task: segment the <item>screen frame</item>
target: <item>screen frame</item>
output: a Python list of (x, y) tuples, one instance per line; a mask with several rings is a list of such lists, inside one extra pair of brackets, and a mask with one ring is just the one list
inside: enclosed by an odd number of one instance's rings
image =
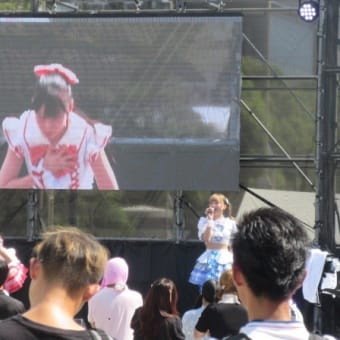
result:
[[(240, 13), (228, 13), (206, 10), (192, 11), (188, 11), (184, 13), (173, 10), (142, 10), (136, 11), (126, 10), (122, 11), (112, 10), (113, 11), (83, 12), (47, 12), (29, 13), (25, 12), (5, 13), (0, 13), (0, 24), (17, 20), (22, 18), (23, 22), (33, 22), (37, 19), (64, 19), (72, 21), (72, 19), (93, 19), (97, 20), (108, 18), (165, 18), (169, 17), (174, 18), (193, 17), (202, 18), (227, 18), (232, 17), (241, 18), (244, 16)], [(237, 191), (239, 188), (239, 181), (238, 177), (239, 173), (239, 160), (233, 153), (235, 150), (235, 145), (232, 145), (230, 152), (226, 152), (225, 159), (221, 161), (226, 163), (228, 158), (230, 162), (237, 163), (238, 169), (236, 169), (237, 179), (230, 179), (215, 183), (206, 185), (203, 179), (200, 182), (200, 188), (195, 188), (191, 183), (188, 185), (189, 174), (181, 180), (181, 176), (176, 176), (175, 182), (169, 187), (162, 188), (160, 183), (149, 189), (154, 190), (173, 190), (177, 189), (190, 190), (222, 190)], [(148, 190), (144, 184), (140, 185), (134, 181), (134, 177), (132, 176), (123, 181), (120, 180), (122, 190)], [(144, 165), (144, 171), (152, 173), (156, 170)], [(137, 165), (133, 161), (129, 163), (128, 167), (133, 167)], [(133, 144), (129, 146), (125, 146), (125, 151), (131, 147), (134, 147)], [(185, 162), (186, 152), (184, 149), (183, 156)], [(146, 149), (152, 149), (152, 146), (147, 145)], [(236, 152), (239, 158), (239, 149)], [(126, 174), (125, 169), (121, 172)]]

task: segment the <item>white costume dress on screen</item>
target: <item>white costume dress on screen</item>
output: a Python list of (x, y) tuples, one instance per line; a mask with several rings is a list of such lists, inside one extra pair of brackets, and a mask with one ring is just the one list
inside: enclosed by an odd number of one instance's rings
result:
[(49, 141), (39, 128), (34, 110), (27, 110), (19, 118), (13, 117), (8, 117), (4, 119), (3, 124), (4, 135), (11, 149), (20, 157), (24, 157), (26, 164), (28, 173), (32, 175), (35, 184), (35, 188), (42, 189), (92, 189), (94, 180), (94, 175), (92, 170), (90, 164), (105, 147), (111, 137), (112, 131), (111, 126), (106, 125), (99, 123), (92, 125), (87, 122), (84, 118), (73, 112), (68, 113), (67, 129), (59, 141), (54, 147), (56, 151), (62, 149), (70, 155), (73, 155), (77, 161), (77, 165), (73, 171), (62, 170), (57, 173), (53, 173), (43, 168), (43, 159), (48, 149), (51, 147)]

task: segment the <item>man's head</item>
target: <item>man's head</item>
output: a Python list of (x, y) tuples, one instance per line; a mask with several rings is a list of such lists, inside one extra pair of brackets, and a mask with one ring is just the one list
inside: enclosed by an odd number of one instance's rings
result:
[(42, 241), (35, 246), (30, 264), (30, 273), (32, 280), (30, 287), (30, 295), (31, 303), (39, 299), (42, 285), (53, 287), (58, 286), (65, 290), (70, 297), (77, 296), (90, 287), (94, 294), (99, 288), (99, 282), (102, 278), (107, 260), (107, 251), (93, 236), (73, 227), (60, 228), (44, 233)]
[(4, 260), (0, 259), (0, 287), (2, 287), (8, 276), (9, 270), (9, 268), (7, 264)]
[(288, 213), (276, 208), (262, 208), (246, 214), (245, 214), (238, 225), (238, 230), (233, 237), (232, 244), (234, 258), (233, 273), (235, 282), (242, 301), (242, 289), (245, 282), (254, 297), (263, 297), (273, 301), (279, 302), (285, 300), (290, 297), (301, 284), (305, 275), (305, 267), (308, 239), (303, 226), (298, 220)]

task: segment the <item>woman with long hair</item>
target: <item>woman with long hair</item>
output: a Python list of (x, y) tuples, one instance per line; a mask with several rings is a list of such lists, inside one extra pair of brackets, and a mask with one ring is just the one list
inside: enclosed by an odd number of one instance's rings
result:
[(145, 298), (144, 305), (136, 310), (131, 322), (131, 327), (134, 331), (134, 340), (184, 340), (185, 337), (182, 330), (182, 323), (177, 308), (178, 295), (176, 287), (173, 281), (167, 278), (162, 278), (153, 282)]

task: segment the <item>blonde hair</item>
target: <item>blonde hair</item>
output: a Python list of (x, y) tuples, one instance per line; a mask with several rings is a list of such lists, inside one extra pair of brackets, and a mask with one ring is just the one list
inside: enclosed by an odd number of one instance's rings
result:
[(90, 234), (83, 232), (79, 229), (74, 227), (56, 227), (55, 229), (44, 233), (42, 241), (37, 244), (33, 251), (33, 256), (37, 258), (42, 264), (45, 279), (49, 282), (58, 281), (62, 284), (70, 295), (80, 290), (90, 284), (99, 283), (103, 275), (108, 256), (108, 251)]
[(227, 197), (223, 194), (219, 193), (213, 193), (209, 198), (209, 202), (213, 201), (214, 200), (219, 201), (217, 202), (223, 203), (226, 207), (225, 211), (226, 215), (231, 217), (231, 213), (232, 207), (230, 202)]
[(232, 270), (230, 269), (231, 270), (227, 270), (222, 273), (219, 280), (219, 287), (216, 294), (219, 300), (221, 298), (223, 294), (227, 294), (229, 293), (236, 294), (237, 292), (236, 288), (234, 284), (232, 274)]

